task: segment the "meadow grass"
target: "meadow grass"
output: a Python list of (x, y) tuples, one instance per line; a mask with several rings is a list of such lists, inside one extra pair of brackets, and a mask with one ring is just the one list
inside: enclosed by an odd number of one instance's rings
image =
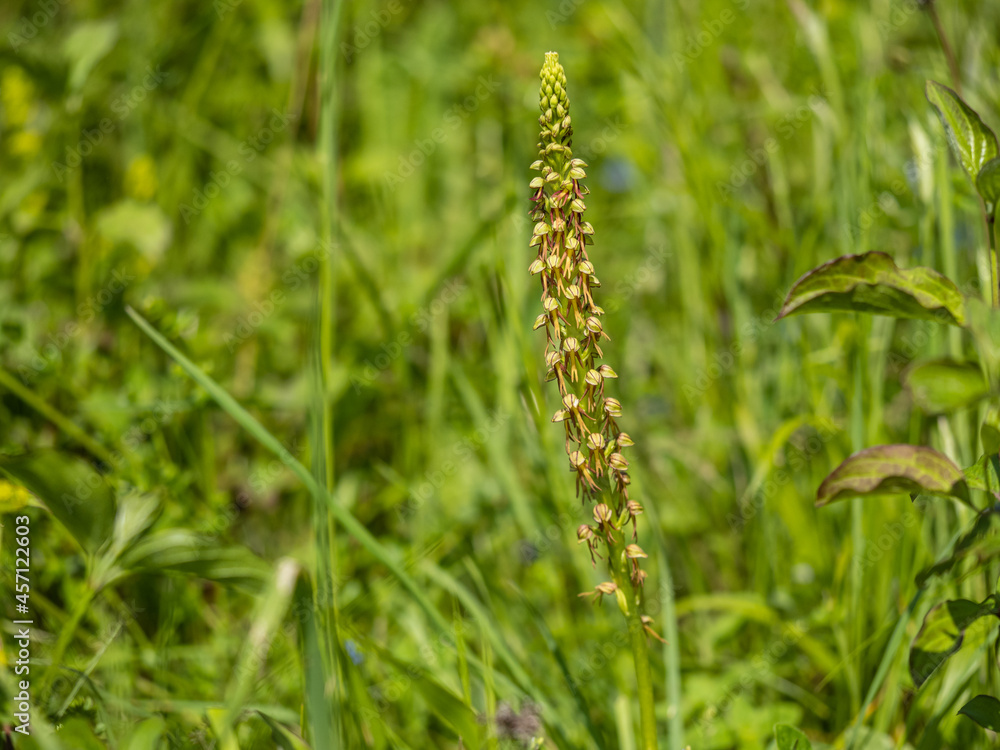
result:
[[(799, 727), (817, 748), (989, 748), (994, 740), (957, 711), (991, 676), (992, 646), (961, 651), (918, 692), (907, 671), (908, 647), (933, 602), (993, 594), (982, 575), (918, 591), (915, 575), (942, 556), (974, 512), (946, 501), (899, 496), (813, 507), (819, 482), (853, 450), (884, 443), (930, 444), (966, 467), (979, 456), (976, 408), (945, 418), (923, 414), (898, 379), (916, 358), (970, 353), (964, 334), (921, 322), (839, 314), (775, 320), (786, 291), (808, 269), (846, 253), (885, 250), (901, 266), (930, 265), (981, 296), (990, 279), (977, 196), (949, 153), (923, 84), (951, 76), (932, 19), (914, 3), (591, 2), (478, 4), (230, 2), (210, 4), (6, 3), (0, 12), (0, 164), (0, 454), (52, 449), (96, 464), (118, 497), (157, 496), (160, 510), (142, 540), (183, 529), (203, 540), (131, 551), (129, 575), (98, 588), (96, 560), (57, 519), (0, 484), (4, 511), (31, 515), (37, 687), (61, 635), (67, 644), (48, 691), (34, 694), (33, 736), (16, 747), (458, 748), (524, 746), (537, 716), (546, 747), (628, 748), (640, 732), (634, 668), (617, 609), (578, 598), (606, 578), (577, 544), (576, 529), (593, 515), (575, 496), (560, 434), (549, 421), (560, 402), (543, 381), (542, 341), (530, 330), (538, 305), (526, 186), (537, 140), (537, 70), (545, 50), (558, 49), (572, 83), (575, 154), (588, 162), (588, 218), (599, 231), (593, 250), (620, 399), (635, 443), (630, 494), (644, 504), (647, 608), (667, 643), (650, 648), (660, 748), (769, 748), (779, 722)], [(963, 2), (938, 6), (969, 101), (987, 121), (999, 122), (995, 6)], [(16, 686), (8, 615), (0, 680), (6, 724)], [(3, 592), (14, 592), (11, 541), (5, 516)]]

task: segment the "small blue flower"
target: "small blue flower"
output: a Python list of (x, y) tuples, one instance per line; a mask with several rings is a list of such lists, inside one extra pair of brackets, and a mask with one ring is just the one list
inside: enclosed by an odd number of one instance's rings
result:
[(353, 663), (357, 665), (362, 662), (364, 657), (353, 640), (349, 639), (345, 641), (345, 647)]

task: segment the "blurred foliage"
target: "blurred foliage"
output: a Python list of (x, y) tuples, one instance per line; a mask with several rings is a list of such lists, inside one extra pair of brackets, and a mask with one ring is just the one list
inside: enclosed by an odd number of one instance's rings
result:
[[(181, 530), (276, 561), (315, 562), (310, 495), (289, 470), (230, 419), (127, 318), (125, 304), (136, 308), (308, 464), (311, 355), (320, 264), (333, 263), (335, 300), (333, 378), (336, 496), (421, 583), (460, 637), (443, 640), (387, 570), (342, 532), (334, 544), (342, 681), (338, 688), (344, 747), (458, 747), (456, 729), (475, 715), (539, 714), (552, 747), (612, 747), (635, 715), (615, 709), (634, 681), (617, 614), (576, 597), (602, 579), (574, 538), (586, 512), (574, 497), (544, 375), (530, 263), (527, 180), (537, 138), (537, 73), (544, 51), (557, 49), (570, 77), (577, 155), (588, 161), (597, 266), (625, 428), (637, 438), (633, 486), (651, 518), (649, 604), (659, 630), (678, 628), (653, 661), (663, 731), (680, 716), (686, 743), (699, 750), (768, 747), (775, 722), (800, 726), (818, 747), (848, 739), (892, 632), (915, 592), (914, 575), (941, 557), (966, 509), (907, 497), (814, 509), (818, 482), (853, 449), (890, 441), (933, 445), (968, 466), (979, 453), (973, 419), (927, 417), (897, 382), (917, 352), (959, 355), (969, 343), (926, 322), (820, 315), (773, 324), (785, 292), (806, 269), (845, 253), (884, 250), (900, 265), (932, 265), (976, 293), (983, 233), (973, 186), (950, 164), (944, 136), (924, 98), (924, 79), (949, 77), (932, 24), (916, 2), (579, 1), (458, 3), (346, 2), (340, 16), (336, 101), (339, 170), (335, 207), (323, 203), (317, 146), (319, 4), (248, 0), (165, 3), (7, 0), (0, 20), (0, 454), (52, 449), (91, 460), (119, 496), (143, 492), (163, 499), (153, 533)], [(89, 599), (50, 691), (33, 696), (38, 731), (57, 725), (81, 747), (289, 747), (301, 733), (307, 639), (281, 586), (247, 590), (163, 567), (93, 590), (85, 553), (52, 515), (30, 507), (32, 608), (39, 622), (33, 647), (39, 675), (79, 602)], [(955, 714), (968, 689), (937, 702), (937, 690), (982, 662), (957, 658), (917, 694), (900, 648), (853, 747), (989, 748), (981, 730)], [(990, 122), (998, 119), (998, 6), (960, 1), (938, 8), (961, 64), (966, 99)], [(15, 685), (8, 637), (0, 693), (8, 725)], [(977, 577), (947, 593), (978, 601), (991, 593)], [(670, 705), (666, 685), (673, 658), (683, 683), (681, 704)], [(239, 697), (236, 732), (225, 745), (227, 699)], [(334, 217), (334, 244), (320, 241), (324, 210)], [(14, 588), (6, 556), (2, 591)], [(4, 504), (18, 491), (0, 482)], [(908, 642), (927, 607), (905, 629)]]

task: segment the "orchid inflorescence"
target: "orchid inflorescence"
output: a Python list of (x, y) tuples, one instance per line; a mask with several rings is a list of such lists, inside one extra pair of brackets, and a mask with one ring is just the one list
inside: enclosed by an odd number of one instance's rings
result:
[[(565, 73), (556, 53), (549, 52), (541, 71), (539, 159), (530, 166), (541, 174), (531, 179), (534, 229), (530, 245), (539, 250), (528, 271), (541, 277), (543, 313), (537, 317), (533, 329), (546, 328), (546, 381), (556, 380), (563, 403), (551, 420), (563, 424), (570, 468), (576, 475), (576, 495), (597, 501), (593, 513), (595, 525), (583, 524), (578, 529), (578, 541), (587, 544), (593, 561), (602, 544), (624, 556), (632, 586), (641, 587), (646, 575), (637, 562), (646, 556), (636, 541), (636, 516), (642, 513), (642, 505), (629, 498), (629, 463), (622, 452), (635, 444), (629, 435), (618, 428), (623, 408), (618, 400), (605, 394), (605, 381), (619, 377), (610, 365), (598, 363), (603, 357), (601, 341), (609, 338), (600, 319), (606, 312), (595, 303), (593, 291), (601, 285), (586, 249), (593, 243), (594, 228), (583, 219), (587, 189), (582, 183), (587, 164), (572, 155), (572, 129)], [(625, 609), (622, 581), (601, 583), (590, 595), (616, 594)], [(626, 526), (632, 521), (632, 544), (623, 545)]]

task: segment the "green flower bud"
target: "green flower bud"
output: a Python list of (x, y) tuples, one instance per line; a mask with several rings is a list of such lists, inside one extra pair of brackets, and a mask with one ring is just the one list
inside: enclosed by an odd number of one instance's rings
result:
[(622, 407), (620, 402), (616, 399), (610, 397), (605, 399), (604, 404), (604, 411), (611, 417), (617, 418), (622, 416)]
[[(620, 432), (616, 420), (622, 416), (622, 404), (615, 398), (605, 397), (605, 380), (619, 377), (610, 366), (597, 364), (604, 355), (599, 345), (606, 336), (601, 316), (606, 312), (596, 304), (594, 292), (601, 284), (585, 247), (593, 244), (594, 227), (585, 220), (586, 162), (573, 156), (572, 143), (573, 131), (565, 73), (555, 53), (547, 53), (539, 77), (538, 157), (530, 166), (537, 174), (530, 179), (533, 230), (530, 247), (537, 247), (537, 258), (530, 265), (528, 274), (541, 276), (543, 313), (536, 318), (534, 327), (546, 329), (546, 381), (557, 381), (562, 402), (551, 421), (565, 423), (566, 455), (576, 479), (576, 492), (596, 503), (593, 511), (596, 525), (581, 525), (577, 531), (579, 541), (586, 541), (593, 562), (598, 541), (606, 543), (615, 560), (611, 571), (614, 581), (603, 583), (587, 594), (599, 600), (604, 596), (614, 594), (623, 613), (638, 605), (633, 586), (641, 586), (645, 576), (637, 562), (647, 554), (635, 544), (627, 545), (620, 535), (643, 509), (629, 498), (629, 462), (620, 451), (633, 444), (627, 433)], [(627, 574), (620, 566), (627, 563)]]
[(608, 457), (608, 462), (611, 467), (619, 471), (625, 471), (628, 467), (628, 461), (619, 453), (613, 453)]

